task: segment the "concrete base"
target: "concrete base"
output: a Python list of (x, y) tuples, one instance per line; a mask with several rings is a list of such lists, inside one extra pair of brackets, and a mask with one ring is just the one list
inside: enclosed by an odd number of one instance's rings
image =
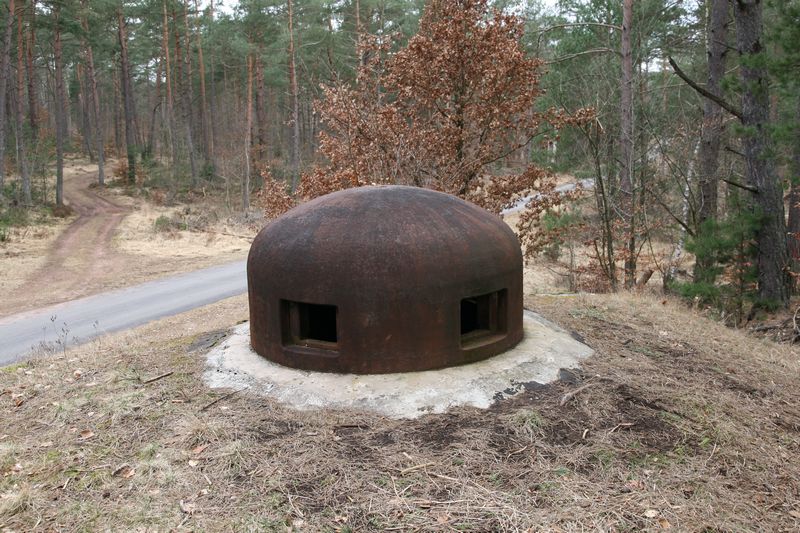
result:
[(484, 361), (472, 364), (431, 371), (377, 375), (336, 374), (304, 371), (281, 366), (264, 359), (250, 348), (249, 323), (238, 325), (223, 342), (208, 353), (205, 381), (213, 388), (248, 388), (253, 392), (266, 395), (294, 408), (305, 410), (320, 408), (353, 409), (372, 411), (394, 418), (415, 418), (427, 413), (442, 413), (452, 407), (464, 405), (486, 408), (499, 399), (514, 395), (528, 387), (557, 380), (560, 368), (575, 368), (580, 360), (592, 354), (593, 350), (562, 329), (527, 309), (524, 318), (524, 339), (513, 349)]

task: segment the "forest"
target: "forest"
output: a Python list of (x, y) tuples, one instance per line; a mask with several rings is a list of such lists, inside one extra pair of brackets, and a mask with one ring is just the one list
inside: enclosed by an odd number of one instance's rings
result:
[(231, 211), (277, 214), (306, 199), (351, 186), (388, 183), (421, 186), (454, 193), (497, 213), (522, 206), (515, 225), (528, 259), (550, 258), (572, 290), (611, 291), (641, 287), (655, 274), (665, 289), (714, 308), (727, 321), (736, 324), (760, 311), (788, 307), (800, 258), (800, 4), (781, 0), (563, 0), (547, 2), (532, 0), (248, 0), (220, 2), (193, 0), (5, 0), (0, 19), (0, 233), (38, 208), (67, 217), (63, 199), (64, 155), (79, 154), (96, 165), (98, 186), (124, 187), (138, 194), (159, 194), (171, 201), (215, 193)]

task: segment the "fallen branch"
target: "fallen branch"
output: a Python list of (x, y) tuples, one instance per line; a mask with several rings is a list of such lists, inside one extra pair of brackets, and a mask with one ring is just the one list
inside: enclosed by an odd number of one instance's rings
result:
[(429, 467), (435, 465), (435, 463), (431, 462), (427, 463), (421, 464), (415, 466), (404, 469), (400, 471), (400, 475), (404, 475), (413, 471)]
[(528, 445), (527, 445), (522, 448), (515, 451), (510, 452), (507, 456), (506, 459), (507, 461), (511, 456), (524, 452), (528, 447)]
[(608, 432), (609, 434), (614, 432), (620, 429), (627, 428), (629, 428), (635, 425), (635, 423), (622, 423), (618, 424)]
[(246, 388), (239, 389), (224, 395), (218, 398), (201, 408), (199, 412), (204, 412), (216, 404), (235, 395), (247, 389)]
[(565, 394), (562, 397), (559, 403), (559, 405), (563, 407), (565, 405), (579, 393), (595, 384), (593, 383), (588, 383), (572, 391)]
[(161, 375), (142, 381), (142, 384), (149, 384), (170, 376), (175, 373), (173, 372), (175, 371), (170, 371)]

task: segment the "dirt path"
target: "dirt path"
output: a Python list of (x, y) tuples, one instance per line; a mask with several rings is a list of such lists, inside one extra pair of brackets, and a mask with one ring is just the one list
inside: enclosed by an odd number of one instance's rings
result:
[(110, 280), (124, 268), (126, 256), (116, 250), (112, 243), (115, 230), (131, 209), (111, 201), (97, 193), (90, 185), (96, 181), (96, 172), (85, 168), (79, 162), (72, 162), (65, 168), (64, 189), (65, 203), (73, 209), (77, 217), (55, 240), (43, 264), (28, 275), (26, 281), (0, 302), (0, 316), (16, 311), (24, 310), (69, 300), (105, 289)]
[[(156, 205), (138, 196), (127, 196), (114, 189), (104, 190), (92, 187), (97, 175), (94, 165), (83, 159), (67, 159), (65, 163), (64, 182), (65, 203), (75, 211), (74, 218), (56, 223), (36, 224), (16, 230), (9, 242), (0, 243), (0, 318), (49, 305), (178, 274), (244, 259), (249, 248), (251, 227), (238, 227), (224, 215), (220, 216), (215, 199), (186, 205), (166, 206)], [(153, 230), (156, 219), (163, 216), (181, 221), (191, 210), (192, 216), (200, 215), (217, 220), (204, 230), (157, 232)]]

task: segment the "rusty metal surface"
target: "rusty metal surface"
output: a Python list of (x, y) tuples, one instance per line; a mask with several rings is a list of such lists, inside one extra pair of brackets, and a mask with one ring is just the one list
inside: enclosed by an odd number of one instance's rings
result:
[[(247, 263), (251, 341), (254, 351), (278, 364), (307, 370), (364, 374), (428, 370), (483, 360), (511, 348), (522, 339), (522, 258), (518, 240), (508, 226), (494, 215), (451, 195), (413, 187), (385, 186), (356, 188), (330, 194), (301, 205), (273, 221), (258, 234), (251, 248)], [(489, 328), (462, 335), (462, 311), (472, 329)]]

